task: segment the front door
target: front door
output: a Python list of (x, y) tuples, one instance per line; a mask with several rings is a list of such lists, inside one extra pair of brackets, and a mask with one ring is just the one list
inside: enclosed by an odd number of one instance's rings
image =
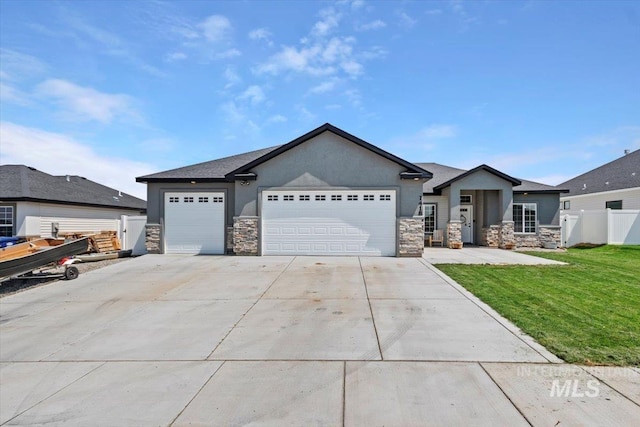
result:
[(464, 206), (460, 208), (460, 217), (462, 224), (462, 231), (461, 229), (462, 239), (463, 243), (473, 243), (473, 206)]

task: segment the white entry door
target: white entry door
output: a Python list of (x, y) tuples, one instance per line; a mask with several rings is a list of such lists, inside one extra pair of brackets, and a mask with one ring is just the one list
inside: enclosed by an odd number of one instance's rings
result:
[(473, 206), (464, 206), (460, 208), (460, 212), (462, 224), (462, 231), (461, 229), (462, 239), (463, 243), (473, 243)]
[(164, 203), (164, 231), (165, 253), (204, 254), (223, 254), (225, 247), (224, 233), (225, 229), (225, 198), (223, 192), (166, 192)]
[(392, 190), (342, 190), (328, 191), (313, 190), (307, 191), (298, 190), (294, 191), (263, 191), (261, 203), (262, 231), (262, 255), (353, 255), (394, 256), (396, 252), (396, 193)]

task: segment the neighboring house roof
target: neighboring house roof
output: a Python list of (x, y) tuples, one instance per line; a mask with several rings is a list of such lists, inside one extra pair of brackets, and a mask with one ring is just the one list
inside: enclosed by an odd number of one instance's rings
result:
[(596, 193), (600, 192), (640, 187), (640, 150), (636, 150), (617, 159), (585, 173), (563, 183), (558, 186), (569, 189), (569, 196)]
[(200, 182), (208, 182), (233, 181), (237, 179), (255, 179), (255, 175), (251, 173), (251, 169), (327, 131), (331, 132), (396, 163), (408, 169), (400, 174), (404, 178), (428, 178), (432, 176), (431, 172), (404, 160), (346, 132), (330, 124), (327, 123), (310, 132), (286, 144), (201, 163), (135, 178), (137, 182), (185, 182), (193, 180)]
[(95, 207), (146, 210), (146, 201), (79, 176), (54, 176), (24, 165), (0, 165), (0, 201), (29, 201), (76, 205)]
[(559, 193), (567, 191), (559, 187), (551, 186), (531, 181), (514, 178), (484, 164), (470, 170), (459, 169), (436, 163), (417, 163), (417, 165), (429, 170), (433, 173), (433, 178), (423, 184), (423, 194), (440, 194), (442, 190), (454, 182), (480, 170), (484, 170), (493, 174), (512, 183), (514, 192), (519, 193), (531, 192), (532, 193)]

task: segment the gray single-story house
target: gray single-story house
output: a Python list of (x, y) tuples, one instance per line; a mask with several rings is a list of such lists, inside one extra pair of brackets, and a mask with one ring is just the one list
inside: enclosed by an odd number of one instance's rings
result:
[[(520, 181), (484, 165), (470, 171), (463, 171), (439, 165), (410, 163), (330, 124), (324, 125), (286, 144), (140, 177), (136, 181), (147, 183), (147, 250), (151, 253), (190, 253), (254, 255), (340, 255), (421, 256), (424, 246), (426, 221), (428, 234), (435, 227), (446, 229), (448, 247), (456, 247), (464, 242), (506, 247), (539, 239), (548, 232), (538, 223), (558, 227), (559, 189), (539, 184)], [(470, 239), (461, 219), (470, 206), (479, 214), (470, 220), (488, 230), (478, 234), (473, 226)], [(513, 212), (521, 213), (526, 225), (519, 238), (513, 229), (521, 223), (513, 218)], [(439, 178), (434, 171), (444, 174)]]

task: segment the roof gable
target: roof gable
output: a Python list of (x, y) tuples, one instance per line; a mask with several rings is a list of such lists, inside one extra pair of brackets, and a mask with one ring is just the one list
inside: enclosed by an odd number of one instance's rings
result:
[(521, 181), (495, 169), (485, 164), (483, 164), (472, 169), (462, 173), (439, 185), (433, 188), (434, 190), (439, 192), (444, 188), (449, 186), (453, 183), (457, 181), (473, 174), (482, 170), (483, 170), (500, 178), (512, 183), (512, 185), (516, 186), (521, 184)]
[(247, 178), (251, 173), (251, 169), (293, 148), (310, 140), (324, 132), (331, 132), (384, 158), (405, 167), (407, 171), (401, 173), (401, 177), (406, 178), (432, 178), (432, 173), (414, 164), (400, 158), (334, 126), (326, 122), (325, 124), (293, 140), (288, 143), (278, 147), (271, 151), (247, 163), (228, 173), (226, 176), (228, 180), (241, 179)]
[(569, 190), (569, 195), (578, 195), (640, 187), (640, 149), (626, 155), (578, 176), (559, 185)]
[(487, 165), (481, 165), (471, 170), (467, 170), (451, 167), (436, 163), (418, 163), (418, 165), (427, 169), (433, 172), (433, 178), (423, 184), (423, 194), (441, 194), (441, 191), (452, 183), (479, 170), (484, 170), (491, 173), (512, 183), (514, 192), (521, 193), (527, 192), (534, 193), (560, 193), (568, 191), (557, 187), (531, 181), (518, 179), (505, 174)]
[(146, 210), (146, 201), (79, 176), (68, 175), (64, 176), (54, 176), (24, 165), (1, 165), (0, 170), (0, 200), (7, 201), (30, 201), (112, 208)]

